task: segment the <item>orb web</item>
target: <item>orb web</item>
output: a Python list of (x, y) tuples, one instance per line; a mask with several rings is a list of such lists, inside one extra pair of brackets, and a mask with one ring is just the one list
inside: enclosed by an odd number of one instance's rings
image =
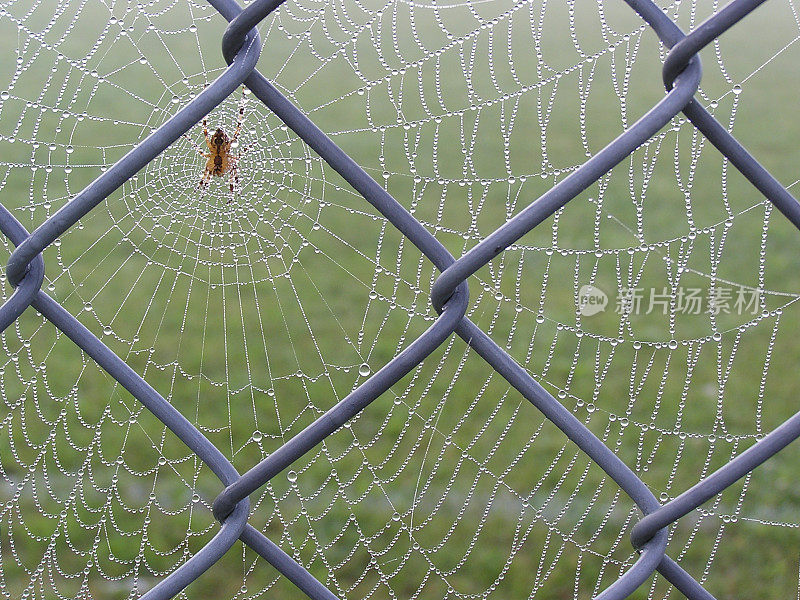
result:
[[(428, 261), (257, 99), (238, 90), (206, 117), (209, 128), (232, 134), (243, 101), (237, 188), (232, 195), (227, 175), (198, 186), (204, 167), (202, 125), (195, 126), (45, 251), (45, 289), (125, 360), (206, 435), (242, 472), (285, 443), (399, 352), (435, 319), (428, 292), (437, 274)], [(798, 234), (680, 115), (622, 164), (471, 278), (470, 316), (629, 465), (664, 502), (737, 455), (793, 413)], [(622, 3), (456, 2), (319, 2), (289, 1), (261, 24), (261, 71), (411, 212), (455, 255), (460, 255), (594, 154), (661, 98), (660, 66), (665, 54), (653, 33)], [(618, 578), (638, 557), (626, 540), (640, 513), (616, 485), (458, 339), (452, 339), (350, 423), (252, 496), (252, 523), (342, 598), (427, 598), (590, 597)], [(0, 593), (7, 598), (136, 598), (197, 551), (218, 530), (209, 508), (221, 484), (170, 432), (31, 308), (2, 335), (0, 461)], [(218, 42), (226, 23), (201, 2), (77, 3), (24, 0), (0, 6), (0, 43), (9, 59), (0, 63), (0, 198), (32, 230), (190, 100), (224, 69)], [(671, 527), (669, 554), (715, 594), (763, 596), (759, 570), (769, 562), (775, 597), (797, 593), (797, 515), (792, 466), (797, 450), (791, 448)], [(794, 186), (798, 16), (794, 3), (770, 2), (702, 53), (705, 71), (697, 99), (754, 151), (785, 185)], [(297, 598), (300, 593), (264, 561), (239, 545), (181, 595), (187, 598)], [(663, 7), (687, 31), (716, 9), (715, 2), (677, 2)], [(668, 584), (654, 575), (642, 597), (675, 597)]]

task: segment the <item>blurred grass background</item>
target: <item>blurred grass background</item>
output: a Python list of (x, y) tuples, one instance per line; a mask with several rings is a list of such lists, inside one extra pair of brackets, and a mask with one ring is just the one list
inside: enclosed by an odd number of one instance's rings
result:
[[(428, 295), (436, 270), (259, 102), (248, 98), (241, 142), (241, 189), (230, 205), (226, 181), (215, 180), (206, 194), (196, 189), (204, 162), (182, 138), (45, 251), (47, 291), (110, 346), (221, 449), (242, 472), (296, 434), (419, 335), (435, 318)], [(795, 413), (798, 232), (680, 118), (604, 178), (471, 278), (470, 316), (626, 461), (664, 502), (677, 495)], [(261, 27), (265, 45), (259, 68), (458, 256), (604, 146), (663, 96), (660, 43), (624, 3), (325, 4), (289, 2)], [(592, 597), (637, 559), (626, 539), (639, 514), (630, 500), (461, 341), (452, 339), (347, 426), (252, 496), (253, 523), (343, 598)], [(52, 326), (31, 310), (2, 335), (0, 465), (0, 593), (7, 598), (135, 598), (204, 545), (217, 529), (209, 509), (220, 483), (172, 435)], [(66, 3), (6, 2), (0, 15), (0, 81), (1, 201), (32, 230), (220, 73), (222, 20), (201, 3)], [(719, 597), (785, 598), (799, 591), (797, 448), (793, 446), (674, 526), (668, 553)], [(705, 69), (699, 98), (786, 186), (797, 182), (798, 19), (792, 0), (770, 1), (701, 54)], [(620, 287), (655, 289), (742, 287), (766, 289), (758, 314), (639, 314), (623, 320), (613, 309)], [(239, 544), (183, 594), (188, 598), (297, 598), (299, 592)], [(590, 318), (576, 313), (575, 293), (589, 282), (609, 293), (609, 309)], [(686, 31), (713, 11), (710, 1), (668, 6)], [(238, 91), (207, 118), (231, 132), (240, 98)], [(657, 576), (633, 598), (680, 597)]]

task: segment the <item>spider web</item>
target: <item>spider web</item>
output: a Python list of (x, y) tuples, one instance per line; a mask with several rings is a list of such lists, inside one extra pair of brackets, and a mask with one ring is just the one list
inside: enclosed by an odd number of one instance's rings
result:
[[(245, 94), (238, 190), (231, 203), (227, 176), (198, 191), (205, 159), (182, 137), (45, 251), (45, 288), (200, 429), (243, 472), (291, 438), (388, 361), (435, 319), (428, 292), (437, 274), (429, 262), (257, 100)], [(469, 316), (629, 464), (664, 502), (737, 455), (795, 411), (798, 234), (680, 116), (627, 160), (472, 278)], [(622, 2), (394, 2), (288, 2), (262, 24), (261, 71), (458, 256), (598, 151), (660, 98), (662, 49), (654, 35)], [(252, 496), (253, 523), (342, 598), (431, 598), (590, 597), (613, 581), (637, 559), (627, 539), (640, 514), (619, 488), (456, 337), (350, 423)], [(170, 432), (31, 308), (2, 335), (0, 461), (0, 594), (5, 598), (136, 598), (202, 547), (218, 529), (209, 509), (220, 483)], [(20, 1), (0, 3), (0, 196), (25, 226), (32, 230), (204, 88), (224, 68), (218, 43), (225, 24), (213, 9), (199, 2)], [(784, 597), (798, 593), (796, 449), (791, 447), (672, 527), (668, 553), (719, 596)], [(795, 184), (799, 19), (793, 0), (774, 0), (703, 52), (705, 72), (698, 98), (787, 185)], [(216, 567), (181, 594), (188, 598), (296, 598), (301, 594), (253, 552), (236, 545)], [(716, 2), (678, 2), (664, 8), (687, 30), (714, 11)], [(236, 92), (208, 116), (209, 128), (235, 129), (241, 94)], [(586, 288), (608, 304), (594, 315), (576, 305)], [(640, 597), (676, 597), (656, 575)], [(635, 290), (636, 309), (625, 313), (625, 290)], [(188, 135), (202, 145), (200, 127)]]

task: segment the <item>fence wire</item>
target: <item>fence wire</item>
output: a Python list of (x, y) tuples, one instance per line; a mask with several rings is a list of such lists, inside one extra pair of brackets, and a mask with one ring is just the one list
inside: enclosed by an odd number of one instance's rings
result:
[[(222, 37), (222, 50), (229, 67), (197, 97), (31, 233), (0, 203), (0, 230), (16, 247), (6, 268), (7, 280), (16, 289), (0, 310), (0, 332), (6, 329), (29, 307), (33, 307), (74, 342), (159, 419), (214, 472), (225, 487), (213, 503), (213, 514), (222, 523), (217, 534), (201, 550), (141, 597), (150, 600), (172, 598), (219, 560), (239, 540), (251, 547), (310, 598), (332, 600), (338, 598), (302, 566), (248, 522), (250, 510), (248, 496), (354, 417), (456, 333), (613, 479), (645, 514), (631, 532), (631, 541), (640, 554), (639, 560), (596, 598), (605, 600), (626, 598), (657, 571), (690, 599), (711, 599), (712, 595), (665, 553), (669, 526), (735, 482), (800, 436), (800, 412), (731, 461), (667, 503), (661, 504), (638, 476), (564, 406), (551, 395), (485, 333), (466, 317), (469, 277), (615, 167), (681, 112), (796, 227), (800, 230), (800, 203), (693, 98), (702, 77), (698, 52), (762, 4), (765, 0), (734, 0), (686, 35), (652, 0), (625, 0), (670, 50), (662, 68), (667, 94), (630, 128), (584, 164), (456, 260), (435, 237), (308, 118), (255, 69), (262, 45), (255, 27), (284, 0), (257, 0), (244, 10), (233, 0), (208, 0), (230, 24)], [(41, 252), (229, 96), (243, 84), (404, 235), (442, 272), (432, 288), (432, 304), (440, 316), (427, 330), (353, 392), (269, 456), (241, 475), (216, 446), (132, 369), (41, 288), (45, 271)]]

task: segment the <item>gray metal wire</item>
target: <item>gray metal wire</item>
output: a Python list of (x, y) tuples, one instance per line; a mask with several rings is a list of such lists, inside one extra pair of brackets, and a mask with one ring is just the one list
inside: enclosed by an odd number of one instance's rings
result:
[[(468, 278), (618, 164), (681, 112), (759, 190), (800, 230), (800, 203), (693, 98), (701, 79), (701, 66), (697, 53), (765, 1), (761, 0), (734, 0), (686, 35), (650, 0), (625, 0), (671, 49), (662, 68), (667, 95), (631, 127), (583, 165), (456, 260), (428, 230), (255, 69), (262, 45), (255, 27), (284, 0), (257, 0), (244, 10), (233, 0), (208, 0), (230, 24), (221, 41), (228, 68), (197, 97), (31, 233), (0, 203), (0, 230), (16, 247), (6, 267), (7, 280), (16, 289), (0, 310), (0, 331), (4, 330), (31, 306), (74, 342), (158, 418), (213, 471), (225, 487), (213, 503), (213, 513), (222, 525), (209, 543), (142, 597), (151, 600), (172, 598), (216, 562), (240, 539), (314, 600), (338, 598), (304, 568), (249, 523), (249, 495), (342, 426), (423, 361), (455, 332), (611, 477), (645, 514), (632, 530), (631, 541), (641, 555), (635, 564), (597, 597), (606, 600), (627, 598), (657, 570), (689, 599), (709, 599), (714, 597), (665, 553), (669, 526), (771, 457), (800, 435), (800, 412), (794, 415), (756, 444), (682, 494), (662, 505), (638, 476), (566, 408), (551, 395), (485, 333), (465, 316), (468, 303)], [(41, 252), (243, 84), (419, 249), (442, 272), (432, 288), (432, 303), (439, 316), (432, 326), (348, 396), (266, 458), (241, 475), (221, 452), (174, 407), (65, 309), (40, 288), (45, 274)]]

